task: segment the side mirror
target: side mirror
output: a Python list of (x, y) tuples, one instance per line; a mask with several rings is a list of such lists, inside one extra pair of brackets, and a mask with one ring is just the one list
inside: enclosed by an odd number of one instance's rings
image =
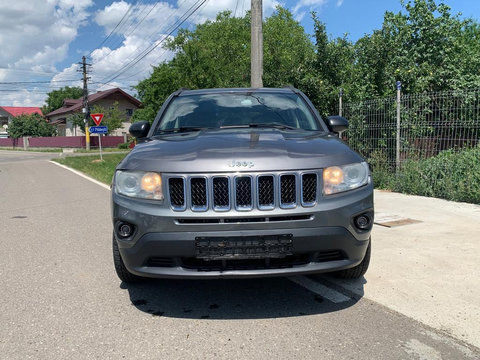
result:
[(331, 131), (335, 133), (340, 133), (348, 129), (348, 120), (341, 116), (335, 115), (333, 116), (328, 116), (327, 119), (327, 125)]
[(150, 123), (147, 121), (139, 121), (141, 122), (136, 122), (131, 125), (129, 129), (130, 134), (134, 137), (138, 139), (144, 138), (147, 136), (150, 129)]

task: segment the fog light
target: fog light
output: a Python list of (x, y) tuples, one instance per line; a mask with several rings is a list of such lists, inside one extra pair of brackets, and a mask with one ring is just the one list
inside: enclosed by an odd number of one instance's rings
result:
[(363, 230), (365, 230), (369, 228), (370, 226), (370, 219), (367, 215), (363, 214), (358, 216), (354, 219), (355, 226), (360, 229)]
[(131, 225), (125, 223), (123, 223), (118, 226), (119, 234), (122, 237), (126, 237), (124, 238), (131, 236), (133, 232), (133, 229)]

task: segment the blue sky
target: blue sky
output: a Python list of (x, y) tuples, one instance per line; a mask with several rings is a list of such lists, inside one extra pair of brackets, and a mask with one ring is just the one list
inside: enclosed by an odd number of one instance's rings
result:
[[(197, 0), (45, 0), (0, 0), (0, 99), (0, 105), (29, 106), (42, 106), (46, 92), (64, 85), (81, 86), (77, 63), (83, 55), (89, 55), (89, 62), (93, 64), (91, 91), (101, 90), (114, 86), (119, 86), (127, 90), (141, 79), (148, 77), (151, 66), (174, 55), (164, 50), (160, 46), (152, 50), (149, 55), (119, 75), (116, 71), (132, 61), (142, 50), (151, 48), (155, 40), (164, 37), (168, 28), (186, 12)], [(381, 27), (385, 11), (402, 11), (400, 0), (263, 0), (264, 15), (270, 15), (278, 3), (288, 8), (309, 34), (313, 33), (310, 11), (315, 11), (322, 22), (326, 23), (327, 31), (332, 38), (347, 34), (350, 40), (355, 41)], [(250, 8), (250, 0), (209, 0), (181, 27), (192, 27), (197, 23), (214, 18), (219, 11), (228, 10), (240, 15)], [(461, 13), (465, 16), (480, 20), (480, 0), (444, 0), (452, 9), (452, 14)], [(117, 28), (118, 33), (99, 46), (127, 12), (124, 24)], [(30, 83), (12, 84), (12, 82), (27, 82), (42, 81), (36, 84)]]

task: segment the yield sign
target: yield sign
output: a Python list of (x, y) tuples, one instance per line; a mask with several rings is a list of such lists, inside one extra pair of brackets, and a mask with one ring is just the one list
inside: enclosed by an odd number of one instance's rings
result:
[(93, 120), (98, 127), (102, 121), (102, 120), (104, 116), (104, 114), (100, 113), (95, 113), (90, 115)]

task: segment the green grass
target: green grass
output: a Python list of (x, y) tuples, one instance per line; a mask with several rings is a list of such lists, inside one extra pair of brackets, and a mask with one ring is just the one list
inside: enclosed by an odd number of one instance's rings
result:
[(39, 152), (49, 152), (56, 153), (64, 151), (61, 149), (63, 148), (30, 148), (26, 150), (23, 149), (23, 147), (14, 147), (16, 148), (8, 147), (0, 147), (0, 150), (16, 151), (20, 151)]
[[(108, 153), (121, 152), (127, 152), (131, 150), (129, 149), (109, 148), (102, 148), (102, 152)], [(75, 149), (74, 152), (77, 153), (90, 153), (95, 152), (93, 153), (98, 153), (100, 152), (99, 148), (95, 148), (87, 151), (86, 149)]]
[(80, 156), (74, 156), (57, 159), (52, 160), (82, 172), (92, 177), (93, 178), (106, 184), (110, 184), (116, 167), (121, 160), (127, 155), (123, 153), (121, 154), (107, 154), (103, 156), (103, 162), (101, 162), (98, 155)]

